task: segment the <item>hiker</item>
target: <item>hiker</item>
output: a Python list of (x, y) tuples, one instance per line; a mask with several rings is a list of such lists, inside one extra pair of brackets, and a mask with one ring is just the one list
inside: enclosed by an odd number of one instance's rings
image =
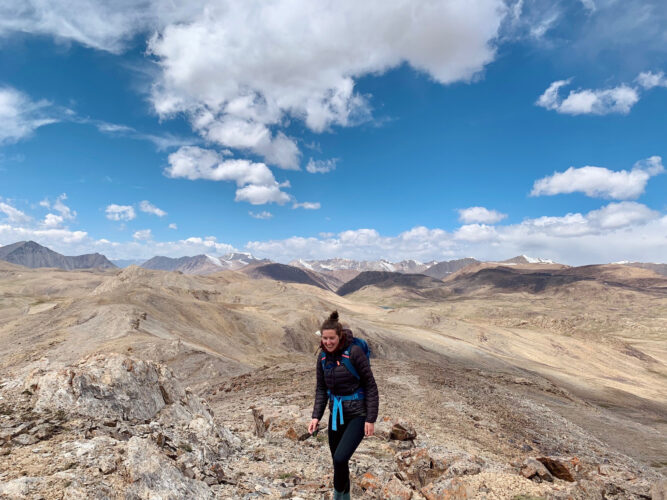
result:
[(312, 418), (308, 431), (312, 434), (316, 432), (328, 402), (331, 412), (328, 425), (328, 440), (334, 467), (334, 499), (350, 500), (349, 460), (364, 436), (372, 436), (374, 432), (374, 424), (377, 418), (379, 397), (377, 387), (370, 366), (368, 344), (362, 339), (354, 338), (351, 331), (342, 327), (338, 320), (338, 312), (334, 311), (321, 326), (321, 351), (318, 355), (316, 392)]

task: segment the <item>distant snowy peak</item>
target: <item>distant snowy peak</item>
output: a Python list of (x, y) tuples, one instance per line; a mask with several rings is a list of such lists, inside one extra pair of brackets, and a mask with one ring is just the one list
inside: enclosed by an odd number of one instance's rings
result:
[(217, 266), (222, 268), (224, 266), (220, 260), (219, 258), (206, 254), (205, 253), (205, 257), (212, 263)]
[(302, 259), (297, 259), (297, 260), (290, 263), (290, 265), (297, 267), (298, 267), (309, 270), (313, 270), (313, 266), (306, 261)]
[(383, 259), (382, 259), (376, 263), (380, 266), (381, 270), (391, 272), (396, 272), (396, 266), (390, 262)]
[(507, 264), (554, 264), (555, 262), (551, 260), (547, 259), (531, 257), (525, 255), (521, 255), (516, 257), (502, 261), (500, 262)]
[(237, 270), (254, 263), (261, 262), (270, 262), (268, 259), (259, 259), (255, 257), (250, 253), (246, 252), (231, 252), (219, 258), (223, 267), (230, 270)]
[(540, 258), (535, 258), (524, 255), (522, 255), (528, 262), (529, 263), (536, 263), (553, 264), (554, 262), (553, 260)]
[(246, 252), (232, 252), (227, 254), (222, 257), (225, 260), (241, 260), (243, 259), (251, 261), (254, 261), (261, 260), (256, 258), (250, 253)]
[(350, 259), (336, 258), (323, 260), (311, 260), (297, 259), (290, 262), (290, 265), (301, 268), (322, 273), (329, 273), (341, 271), (353, 271), (357, 272), (372, 271), (381, 271), (405, 273), (418, 273), (422, 272), (434, 263), (424, 263), (414, 260), (405, 260), (397, 263), (393, 263), (385, 259), (381, 259), (376, 261), (359, 261)]

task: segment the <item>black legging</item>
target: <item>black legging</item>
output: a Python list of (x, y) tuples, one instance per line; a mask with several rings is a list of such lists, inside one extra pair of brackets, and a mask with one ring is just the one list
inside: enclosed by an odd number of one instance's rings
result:
[(350, 488), (349, 473), (349, 461), (352, 455), (364, 437), (365, 416), (356, 416), (348, 419), (344, 417), (345, 423), (341, 424), (337, 421), (337, 431), (331, 430), (332, 416), (330, 416), (328, 426), (328, 439), (334, 466), (334, 489), (340, 492), (349, 492)]

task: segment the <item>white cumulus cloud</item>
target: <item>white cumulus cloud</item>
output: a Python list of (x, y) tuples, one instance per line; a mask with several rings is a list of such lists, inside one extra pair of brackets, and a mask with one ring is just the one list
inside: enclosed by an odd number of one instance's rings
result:
[(368, 74), (378, 74), (405, 63), (442, 84), (471, 79), (495, 58), (494, 42), (507, 9), (501, 0), (467, 0), (413, 2), (406, 0), (372, 0), (362, 3), (345, 0), (334, 3), (306, 0), (280, 0), (268, 3), (257, 0), (210, 2), (187, 22), (167, 25), (150, 40), (149, 50), (156, 58), (162, 72), (153, 89), (152, 100), (156, 111), (164, 117), (185, 111), (195, 129), (207, 139), (228, 147), (245, 150), (261, 155), (269, 163), (285, 168), (298, 168), (300, 153), (294, 139), (286, 136), (282, 130), (291, 118), (302, 120), (311, 131), (321, 132), (335, 125), (351, 126), (369, 118), (371, 98), (355, 91), (355, 79)]
[(462, 240), (470, 242), (476, 242), (489, 241), (497, 238), (497, 233), (495, 227), (484, 224), (467, 224), (460, 227), (454, 234), (454, 238), (458, 240)]
[(167, 215), (167, 212), (157, 207), (146, 200), (140, 201), (139, 207), (141, 211), (147, 213), (155, 215), (159, 217), (163, 217), (163, 216)]
[(272, 186), (258, 185), (251, 184), (238, 189), (236, 192), (235, 201), (245, 201), (255, 205), (259, 205), (269, 203), (276, 203), (281, 205), (290, 201), (291, 196), (286, 193), (282, 192), (277, 184)]
[(624, 114), (630, 113), (631, 108), (639, 101), (639, 95), (636, 89), (623, 84), (613, 88), (605, 89), (592, 89), (571, 90), (565, 99), (561, 97), (559, 92), (561, 88), (570, 84), (572, 79), (553, 82), (538, 99), (536, 104), (547, 109), (557, 111), (558, 113), (574, 115), (587, 114), (605, 115), (613, 113)]
[[(664, 261), (664, 250), (667, 239), (667, 215), (637, 202), (624, 201), (610, 203), (587, 213), (571, 213), (526, 219), (520, 223), (506, 225), (464, 224), (452, 233), (441, 229), (417, 226), (396, 235), (384, 235), (372, 228), (348, 230), (336, 233), (324, 232), (317, 237), (294, 236), (283, 240), (249, 241), (245, 248), (258, 256), (286, 262), (295, 258), (318, 259), (341, 257), (368, 260), (384, 259), (398, 261), (406, 259), (431, 260), (447, 260), (469, 256), (484, 260), (501, 260), (515, 255), (526, 254), (569, 264), (604, 263), (624, 260), (658, 262)], [(0, 212), (13, 214), (13, 218), (0, 219), (0, 245), (23, 240), (33, 240), (66, 255), (100, 252), (113, 259), (148, 258), (157, 255), (176, 257), (205, 253), (226, 253), (236, 250), (232, 245), (218, 241), (214, 236), (196, 236), (174, 241), (155, 241), (148, 230), (136, 231), (130, 241), (111, 241), (107, 238), (93, 239), (84, 231), (45, 227), (4, 201), (0, 206)]]
[(291, 196), (280, 189), (284, 187), (288, 187), (290, 182), (278, 183), (270, 169), (263, 163), (255, 163), (248, 160), (223, 158), (220, 154), (215, 151), (188, 145), (169, 155), (168, 159), (169, 165), (165, 170), (166, 175), (173, 178), (186, 178), (191, 180), (202, 179), (235, 182), (238, 188), (236, 192), (236, 201), (246, 201), (255, 205), (273, 202), (283, 204), (291, 200)]
[(129, 221), (135, 219), (136, 213), (132, 206), (124, 205), (111, 204), (106, 207), (106, 216), (109, 220), (118, 221)]
[(48, 213), (45, 217), (42, 223), (44, 227), (51, 228), (56, 228), (61, 226), (64, 222), (64, 218), (61, 216), (52, 213)]
[(133, 238), (136, 240), (142, 241), (149, 240), (152, 238), (152, 231), (149, 229), (145, 229), (143, 230), (139, 230), (133, 233)]
[(168, 226), (169, 229), (177, 230), (178, 228), (177, 224), (173, 223), (170, 223)]
[(294, 236), (283, 240), (251, 241), (245, 247), (255, 255), (285, 262), (296, 258), (319, 259), (338, 257), (372, 260), (383, 258), (393, 261), (406, 259), (443, 260), (472, 256), (482, 260), (501, 260), (520, 254), (533, 255), (568, 264), (602, 263), (623, 260), (649, 261), (658, 262), (664, 261), (664, 246), (667, 239), (667, 216), (636, 202), (614, 202), (587, 213), (570, 213), (559, 216), (545, 216), (527, 219), (517, 224), (491, 226), (483, 224), (465, 224), (453, 232), (419, 226), (394, 236), (381, 234), (373, 229), (348, 230), (336, 234), (323, 232), (317, 237)]
[(589, 212), (587, 219), (594, 226), (601, 229), (613, 229), (627, 227), (636, 224), (643, 224), (659, 217), (659, 213), (642, 204), (635, 202), (624, 201), (619, 203), (611, 203), (599, 209)]
[(655, 73), (649, 71), (647, 72), (643, 72), (638, 75), (637, 81), (644, 89), (648, 90), (655, 87), (667, 87), (667, 78), (662, 71)]
[(43, 226), (49, 228), (56, 228), (61, 226), (68, 221), (73, 221), (76, 217), (77, 213), (65, 204), (64, 201), (68, 199), (66, 193), (63, 193), (52, 203), (47, 199), (40, 201), (39, 205), (45, 208), (55, 210), (58, 214), (50, 213), (47, 214), (42, 222)]
[(552, 175), (543, 178), (536, 181), (531, 192), (531, 196), (550, 195), (578, 192), (582, 192), (591, 197), (596, 197), (616, 199), (633, 199), (643, 194), (649, 178), (665, 171), (660, 156), (653, 156), (645, 160), (637, 162), (631, 170), (613, 171), (603, 167), (589, 166), (578, 168), (571, 167), (563, 172), (556, 172)]
[(508, 216), (495, 210), (490, 210), (484, 207), (476, 206), (458, 210), (459, 214), (459, 220), (467, 224), (473, 223), (494, 224), (504, 219)]

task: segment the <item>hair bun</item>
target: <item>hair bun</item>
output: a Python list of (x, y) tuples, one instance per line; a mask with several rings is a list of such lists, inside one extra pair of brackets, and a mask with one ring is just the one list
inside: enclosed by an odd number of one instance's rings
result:
[(329, 321), (332, 322), (338, 322), (339, 316), (338, 311), (333, 311), (329, 317)]

